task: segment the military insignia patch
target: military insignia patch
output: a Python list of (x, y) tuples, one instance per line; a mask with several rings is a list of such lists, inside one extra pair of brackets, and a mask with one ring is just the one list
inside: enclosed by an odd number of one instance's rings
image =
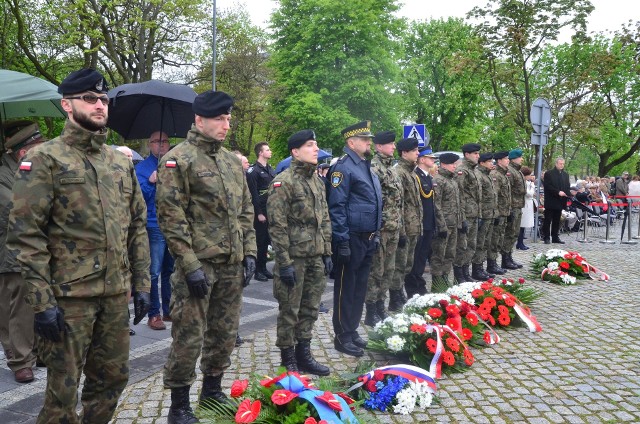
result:
[(275, 182), (274, 181), (273, 186), (274, 188), (281, 187), (282, 183), (279, 181)]
[(177, 162), (172, 160), (168, 160), (167, 162), (166, 160), (165, 167), (168, 168), (176, 168), (177, 166)]
[(462, 171), (458, 171), (457, 174), (459, 175), (463, 175), (463, 172)]
[(254, 169), (254, 167), (252, 166), (248, 168), (247, 173), (252, 173)]
[(331, 175), (331, 185), (334, 187), (338, 187), (341, 183), (343, 179), (343, 174), (340, 172), (333, 172)]
[(19, 169), (21, 171), (31, 171), (32, 163), (33, 162), (21, 162)]
[(512, 174), (508, 172), (507, 171), (506, 176), (510, 177), (511, 175)]

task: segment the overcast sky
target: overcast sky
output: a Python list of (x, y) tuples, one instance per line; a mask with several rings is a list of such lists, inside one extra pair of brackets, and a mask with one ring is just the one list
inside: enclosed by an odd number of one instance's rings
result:
[[(600, 32), (617, 30), (631, 18), (635, 20), (640, 20), (640, 0), (590, 0), (595, 7), (589, 19), (588, 31)], [(410, 18), (424, 20), (451, 16), (464, 18), (465, 14), (475, 6), (485, 6), (487, 0), (403, 0), (404, 7), (399, 11), (400, 15)], [(245, 3), (255, 25), (264, 26), (276, 4), (275, 0), (216, 0), (218, 10), (231, 7), (237, 4)]]

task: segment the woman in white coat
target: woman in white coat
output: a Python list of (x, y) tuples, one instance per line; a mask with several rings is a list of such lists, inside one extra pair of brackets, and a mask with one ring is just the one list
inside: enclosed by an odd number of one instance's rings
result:
[(530, 228), (534, 226), (534, 213), (535, 191), (536, 189), (534, 181), (535, 181), (535, 176), (530, 168), (523, 166), (521, 170), (522, 173), (525, 178), (525, 186), (526, 190), (525, 199), (525, 204), (522, 210), (522, 217), (521, 219), (519, 236), (517, 241), (516, 248), (520, 250), (528, 250), (529, 248), (524, 243), (524, 235), (525, 229)]

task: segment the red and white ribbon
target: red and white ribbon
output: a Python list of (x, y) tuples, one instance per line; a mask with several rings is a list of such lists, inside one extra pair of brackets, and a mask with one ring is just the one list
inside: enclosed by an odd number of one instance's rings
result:
[(475, 315), (479, 322), (483, 324), (487, 329), (489, 334), (489, 340), (488, 345), (492, 345), (496, 344), (500, 342), (500, 338), (499, 336), (492, 326), (483, 319), (480, 316), (477, 312), (472, 310), (468, 312), (474, 315)]
[(604, 272), (600, 270), (594, 266), (583, 260), (582, 264), (588, 267), (588, 273), (589, 277), (595, 280), (608, 281), (610, 280), (610, 276)]

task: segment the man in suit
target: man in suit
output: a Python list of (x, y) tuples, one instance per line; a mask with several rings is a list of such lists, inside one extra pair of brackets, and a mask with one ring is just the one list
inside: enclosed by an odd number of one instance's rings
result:
[(560, 219), (562, 211), (566, 206), (570, 189), (569, 175), (564, 170), (565, 161), (563, 157), (558, 157), (555, 162), (555, 167), (544, 174), (544, 204), (545, 210), (544, 215), (543, 230), (542, 232), (545, 244), (555, 243), (564, 244), (559, 237)]

